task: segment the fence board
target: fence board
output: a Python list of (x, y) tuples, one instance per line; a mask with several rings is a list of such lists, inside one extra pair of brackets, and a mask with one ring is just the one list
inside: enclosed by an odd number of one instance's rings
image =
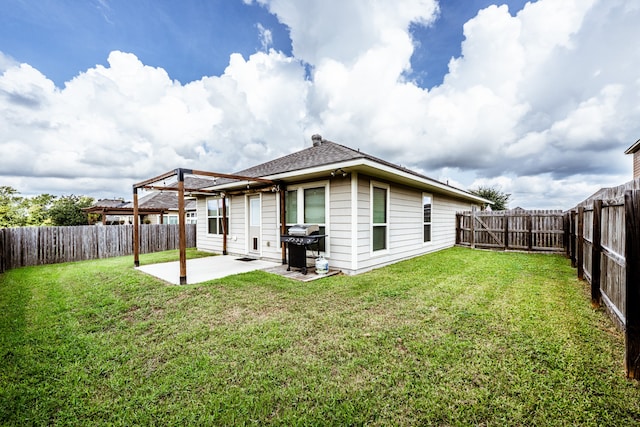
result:
[(571, 264), (578, 268), (578, 277), (587, 279), (592, 287), (592, 299), (598, 283), (602, 302), (608, 314), (619, 328), (625, 332), (625, 365), (628, 377), (640, 380), (640, 178), (617, 187), (603, 189), (579, 204), (570, 212), (570, 219), (576, 217), (577, 226), (571, 230), (569, 246), (576, 249), (576, 262)]
[(556, 252), (565, 252), (565, 227), (564, 212), (559, 210), (509, 210), (511, 211), (479, 212), (459, 212), (456, 216), (457, 243), (473, 247), (493, 249)]
[[(39, 227), (28, 227), (0, 229), (0, 273), (13, 268), (28, 266), (113, 257), (133, 254), (133, 225), (114, 225), (110, 226)], [(141, 253), (147, 253), (179, 248), (177, 224), (144, 224), (140, 226), (141, 244)], [(187, 247), (196, 247), (196, 224), (186, 224)]]

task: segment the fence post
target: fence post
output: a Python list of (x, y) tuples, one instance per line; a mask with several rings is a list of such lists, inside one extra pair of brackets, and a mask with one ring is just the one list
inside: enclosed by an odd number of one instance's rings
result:
[(475, 221), (476, 211), (477, 210), (473, 209), (470, 216), (470, 242), (471, 248), (475, 248)]
[(528, 214), (526, 218), (527, 222), (527, 243), (528, 251), (532, 251), (533, 249), (533, 231), (532, 233), (533, 226), (532, 215)]
[(626, 321), (625, 330), (625, 364), (628, 378), (640, 379), (640, 286), (638, 286), (640, 282), (640, 190), (627, 190), (624, 196), (625, 222), (626, 293), (625, 316)]
[(570, 213), (568, 212), (563, 215), (563, 224), (564, 232), (563, 243), (565, 250), (566, 257), (569, 258), (571, 257), (570, 250)]
[(5, 228), (1, 228), (3, 229), (0, 229), (0, 273), (4, 273), (6, 270), (6, 262), (5, 258), (6, 250), (6, 235)]
[(602, 199), (599, 200), (595, 200), (593, 204), (592, 245), (592, 260), (591, 283), (591, 293), (592, 305), (596, 308), (600, 306), (601, 298), (601, 291), (600, 287), (601, 277), (601, 254), (602, 250), (601, 243), (601, 225)]
[(456, 229), (455, 244), (458, 245), (461, 243), (461, 222), (462, 214), (458, 213), (456, 213)]
[(569, 219), (570, 223), (570, 239), (569, 243), (570, 247), (570, 253), (571, 265), (574, 269), (576, 266), (576, 210), (571, 210)]
[(578, 207), (577, 232), (577, 261), (577, 272), (579, 280), (584, 280), (584, 255), (583, 251), (584, 239), (584, 207)]
[(505, 214), (503, 217), (504, 221), (504, 247), (505, 251), (508, 250), (509, 244), (509, 224), (508, 226), (510, 216)]

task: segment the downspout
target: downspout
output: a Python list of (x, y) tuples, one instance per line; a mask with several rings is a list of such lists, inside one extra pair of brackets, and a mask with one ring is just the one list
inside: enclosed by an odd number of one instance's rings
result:
[[(280, 234), (282, 235), (286, 234), (286, 217), (285, 194), (286, 189), (284, 185), (280, 185)], [(284, 265), (287, 263), (286, 258), (286, 246), (284, 242), (281, 242), (281, 252), (282, 264)]]

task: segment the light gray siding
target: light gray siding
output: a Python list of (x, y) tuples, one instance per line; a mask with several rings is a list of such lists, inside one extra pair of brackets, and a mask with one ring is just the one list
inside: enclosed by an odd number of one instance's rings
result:
[(261, 257), (276, 260), (281, 260), (279, 222), (279, 208), (278, 193), (262, 193), (261, 202), (261, 208), (262, 212), (261, 221)]
[(436, 194), (433, 194), (432, 217), (432, 246), (431, 251), (439, 250), (445, 248), (455, 245), (455, 234), (456, 230), (455, 217), (456, 212), (463, 211), (467, 211), (471, 210), (473, 205), (469, 202), (454, 199)]
[(358, 258), (356, 270), (343, 270), (349, 274), (359, 273), (409, 258), (450, 247), (455, 244), (455, 215), (457, 211), (471, 209), (471, 203), (431, 192), (432, 198), (432, 234), (430, 242), (423, 242), (423, 221), (422, 190), (387, 183), (389, 186), (388, 251), (371, 252), (371, 229), (370, 192), (372, 179), (362, 176), (358, 185)]
[[(228, 210), (229, 222), (229, 233), (227, 237), (227, 250), (229, 253), (242, 254), (246, 253), (245, 224), (245, 201), (243, 196), (231, 196), (229, 202)], [(208, 233), (207, 204), (207, 198), (198, 198), (197, 203), (198, 220), (197, 227), (197, 246), (198, 250), (222, 253), (223, 249), (223, 239), (222, 235)]]
[[(423, 242), (423, 208), (422, 204), (423, 190), (381, 181), (362, 175), (355, 174), (349, 177), (335, 178), (328, 182), (327, 251), (326, 255), (332, 269), (339, 269), (348, 274), (356, 274), (423, 254), (453, 246), (455, 242), (455, 212), (472, 209), (473, 203), (433, 192), (429, 192), (432, 198), (431, 242)], [(280, 241), (280, 210), (278, 193), (261, 193), (261, 236), (260, 257), (278, 262), (282, 256)], [(372, 253), (371, 242), (371, 181), (387, 186), (389, 193), (387, 250)], [(246, 254), (248, 249), (246, 240), (247, 226), (246, 222), (247, 196), (232, 196), (230, 202), (229, 211), (230, 231), (227, 242), (227, 249), (230, 254)], [(207, 234), (206, 197), (198, 198), (197, 208), (198, 216), (197, 249), (222, 253), (222, 236)], [(352, 194), (357, 194), (357, 200), (352, 200)], [(327, 181), (321, 181), (318, 185), (325, 185)], [(314, 183), (304, 183), (306, 188)]]
[(327, 231), (328, 237), (329, 249), (327, 258), (330, 263), (330, 267), (334, 269), (351, 269), (351, 263), (352, 222), (351, 217), (351, 180), (347, 177), (340, 177), (332, 180), (329, 185), (330, 193), (329, 209), (330, 227)]

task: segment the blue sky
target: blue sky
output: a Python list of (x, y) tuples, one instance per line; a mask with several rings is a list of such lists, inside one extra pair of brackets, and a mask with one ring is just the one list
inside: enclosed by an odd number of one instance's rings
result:
[(640, 3), (617, 0), (441, 0), (206, 0), (165, 1), (85, 0), (2, 0), (0, 19), (0, 151), (0, 184), (14, 186), (21, 194), (84, 194), (96, 197), (127, 197), (132, 183), (180, 166), (230, 173), (308, 146), (313, 133), (467, 189), (483, 185), (495, 186), (512, 195), (512, 206), (567, 209), (602, 187), (621, 184), (631, 178), (631, 159), (622, 152), (640, 137), (640, 52), (634, 43)]
[(291, 45), (286, 28), (264, 8), (257, 5), (247, 5), (240, 1), (219, 0), (203, 1), (167, 1), (139, 0), (96, 1), (52, 0), (35, 1), (3, 0), (3, 12), (0, 16), (0, 36), (2, 51), (21, 62), (27, 62), (44, 73), (60, 87), (79, 73), (98, 64), (106, 65), (107, 55), (114, 50), (134, 53), (144, 64), (164, 68), (172, 78), (185, 83), (199, 79), (204, 75), (220, 75), (228, 65), (229, 55), (236, 52), (248, 56), (261, 48), (257, 23), (273, 29), (274, 48), (290, 53)]
[[(255, 4), (248, 5), (239, 0), (173, 1), (131, 0), (101, 1), (46, 0), (38, 1), (4, 0), (3, 12), (0, 16), (0, 49), (18, 61), (28, 63), (41, 71), (59, 87), (79, 73), (98, 64), (106, 65), (108, 53), (114, 50), (134, 53), (144, 64), (164, 68), (172, 79), (185, 83), (207, 76), (222, 74), (227, 66), (230, 53), (239, 53), (247, 57), (262, 48), (258, 23), (272, 32), (272, 48), (291, 55), (291, 42), (286, 25), (281, 24), (265, 7)], [(433, 25), (412, 24), (411, 32), (416, 42), (416, 50), (411, 59), (413, 71), (410, 75), (423, 87), (430, 87), (442, 83), (450, 57), (460, 56), (460, 45), (463, 39), (462, 26), (480, 10), (496, 2), (492, 0), (448, 0), (440, 3), (440, 15)], [(522, 9), (527, 0), (511, 0), (500, 2), (508, 5), (512, 15)]]

